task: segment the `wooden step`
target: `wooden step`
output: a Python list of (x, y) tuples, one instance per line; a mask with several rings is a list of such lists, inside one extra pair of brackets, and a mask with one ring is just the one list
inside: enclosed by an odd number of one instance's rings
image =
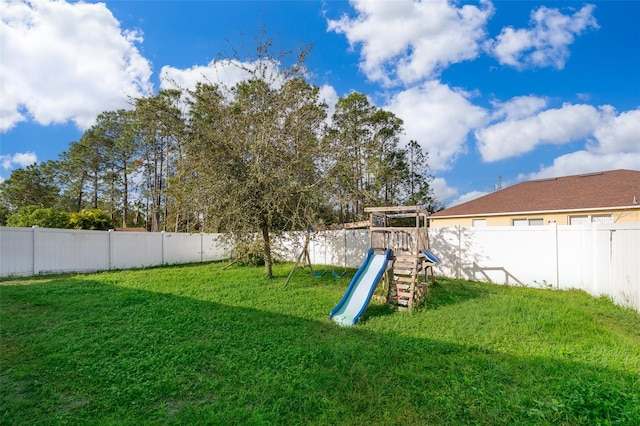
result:
[(393, 273), (394, 276), (416, 276), (418, 275), (418, 271), (414, 270), (409, 270), (405, 269), (403, 270), (394, 270)]
[(409, 268), (413, 269), (418, 267), (421, 265), (419, 265), (414, 262), (406, 262), (402, 261), (404, 262), (394, 262), (393, 267), (395, 269), (404, 269)]
[(417, 262), (419, 259), (420, 258), (414, 255), (395, 255), (394, 258), (395, 261), (401, 261)]

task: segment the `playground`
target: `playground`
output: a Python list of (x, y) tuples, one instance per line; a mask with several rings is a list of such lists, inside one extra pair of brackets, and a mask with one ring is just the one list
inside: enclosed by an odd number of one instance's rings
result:
[[(350, 228), (367, 226), (369, 238), (369, 247), (362, 263), (353, 276), (340, 302), (330, 311), (329, 318), (346, 327), (357, 323), (367, 308), (378, 286), (381, 286), (385, 302), (399, 310), (411, 310), (418, 306), (426, 296), (429, 285), (435, 283), (434, 267), (442, 261), (429, 249), (428, 225), (428, 212), (416, 206), (366, 208), (365, 212), (369, 214), (369, 221), (350, 226)], [(314, 277), (322, 277), (327, 271), (326, 259), (327, 241), (324, 242), (325, 252), (325, 264), (323, 270), (314, 270), (312, 258), (309, 253), (310, 236), (314, 231), (309, 230), (294, 266), (287, 278), (285, 288), (298, 267), (308, 267)], [(342, 272), (337, 272), (334, 265), (331, 274), (336, 278), (341, 278), (346, 273), (347, 241), (345, 232), (343, 249), (344, 261)]]
[(341, 298), (356, 271), (350, 267), (344, 277), (335, 279), (329, 271), (318, 279), (307, 270), (296, 272), (286, 288), (284, 284), (294, 263), (275, 264), (274, 279), (264, 279), (262, 268), (233, 266), (224, 271), (225, 262), (77, 275), (44, 276), (0, 280), (0, 424), (52, 424), (254, 424), (309, 425), (471, 424), (639, 424), (640, 318), (635, 311), (616, 306), (607, 299), (596, 299), (580, 291), (554, 292), (440, 278), (412, 313), (398, 311), (381, 300), (372, 299), (356, 327), (339, 327), (327, 315)]

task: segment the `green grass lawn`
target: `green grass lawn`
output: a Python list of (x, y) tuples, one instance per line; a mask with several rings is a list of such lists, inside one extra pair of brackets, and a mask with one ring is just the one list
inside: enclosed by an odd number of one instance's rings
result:
[(442, 279), (431, 289), (425, 304), (412, 313), (394, 311), (379, 302), (371, 303), (359, 325), (343, 329), (328, 319), (328, 314), (341, 298), (353, 272), (341, 279), (312, 277), (308, 271), (298, 271), (287, 288), (282, 287), (292, 264), (276, 265), (276, 279), (264, 280), (262, 268), (238, 267), (222, 270), (223, 263), (0, 281), (0, 425), (113, 424), (273, 424), (278, 425), (571, 424), (640, 424), (640, 314), (614, 305), (607, 299), (595, 299), (579, 291), (557, 292)]

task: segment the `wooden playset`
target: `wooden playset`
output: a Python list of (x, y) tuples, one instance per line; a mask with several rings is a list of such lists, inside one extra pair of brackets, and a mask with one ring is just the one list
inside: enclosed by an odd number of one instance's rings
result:
[(388, 270), (386, 279), (381, 280), (387, 291), (387, 303), (402, 309), (411, 309), (419, 304), (427, 293), (429, 274), (432, 284), (434, 280), (433, 268), (439, 260), (429, 252), (428, 225), (428, 212), (416, 206), (396, 206), (394, 207), (385, 207), (365, 208), (365, 212), (370, 213), (369, 228), (370, 247), (376, 250), (384, 250), (388, 248), (393, 250), (393, 259)]

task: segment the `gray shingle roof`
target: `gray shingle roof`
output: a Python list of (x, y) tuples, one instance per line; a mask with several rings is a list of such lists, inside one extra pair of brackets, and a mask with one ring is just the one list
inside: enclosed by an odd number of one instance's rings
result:
[(527, 212), (574, 210), (604, 208), (616, 208), (632, 206), (640, 206), (640, 171), (630, 170), (612, 170), (609, 171), (522, 182), (476, 199), (441, 211), (431, 215), (437, 217)]

